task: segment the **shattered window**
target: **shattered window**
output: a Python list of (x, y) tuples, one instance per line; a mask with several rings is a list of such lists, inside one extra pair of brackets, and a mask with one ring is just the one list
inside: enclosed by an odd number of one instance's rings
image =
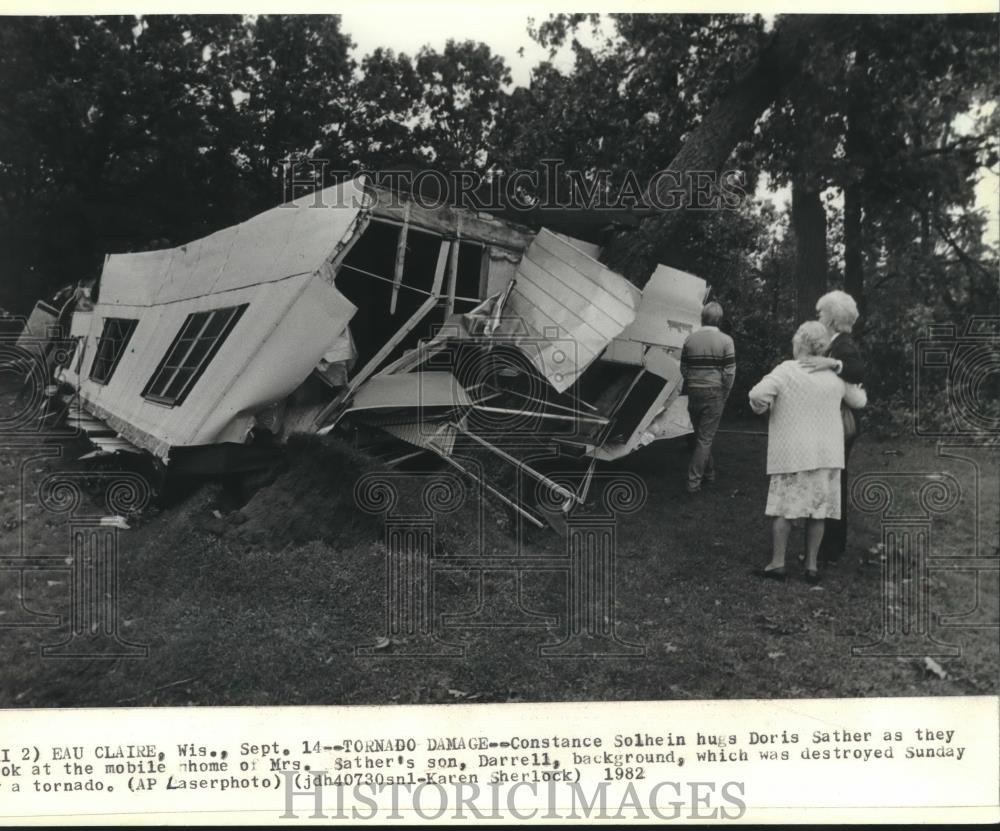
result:
[(104, 324), (90, 372), (90, 379), (101, 384), (108, 384), (120, 360), (137, 325), (138, 321), (133, 319), (105, 318)]
[(454, 312), (464, 313), (469, 311), (480, 303), (485, 294), (484, 247), (480, 244), (461, 241), (457, 263)]
[[(401, 271), (397, 272), (401, 228), (378, 222), (372, 222), (346, 256), (337, 278), (337, 288), (358, 308), (349, 326), (358, 352), (357, 368), (364, 367), (371, 358), (409, 323), (412, 328), (406, 334), (407, 338), (427, 337), (436, 314), (433, 309), (419, 321), (409, 322), (429, 298), (440, 295), (444, 287), (440, 285), (436, 294), (432, 292), (442, 250), (442, 237), (410, 227), (406, 236)], [(438, 322), (443, 321), (443, 314), (437, 312)], [(396, 355), (403, 347), (397, 346)]]
[(189, 315), (167, 353), (143, 391), (143, 397), (158, 403), (174, 406), (181, 404), (219, 349), (246, 309), (248, 304), (239, 306), (196, 313)]

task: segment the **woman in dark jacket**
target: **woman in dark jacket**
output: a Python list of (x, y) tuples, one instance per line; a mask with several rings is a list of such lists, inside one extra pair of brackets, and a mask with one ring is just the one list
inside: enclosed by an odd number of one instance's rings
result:
[[(814, 370), (832, 370), (847, 384), (864, 384), (865, 368), (861, 355), (851, 336), (851, 332), (859, 314), (855, 300), (845, 292), (837, 290), (823, 295), (818, 301), (816, 307), (819, 321), (826, 327), (831, 337), (831, 343), (826, 357), (807, 359), (806, 363)], [(835, 562), (841, 558), (846, 546), (847, 529), (848, 483), (847, 468), (850, 451), (860, 431), (859, 413), (845, 406), (848, 412), (844, 414), (845, 430), (844, 467), (841, 477), (841, 514), (839, 519), (827, 519), (819, 556), (820, 562)], [(846, 429), (853, 422), (855, 430)]]

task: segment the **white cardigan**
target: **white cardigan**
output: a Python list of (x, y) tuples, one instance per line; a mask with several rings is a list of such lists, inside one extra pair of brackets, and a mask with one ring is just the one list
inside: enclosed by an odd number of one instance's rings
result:
[(841, 400), (854, 409), (863, 408), (867, 402), (865, 391), (859, 385), (848, 385), (833, 372), (825, 370), (809, 372), (794, 360), (788, 360), (778, 366), (749, 392), (750, 404), (755, 413), (761, 414), (770, 409), (767, 465), (767, 474), (788, 473), (825, 468), (844, 468), (844, 440), (840, 406)]

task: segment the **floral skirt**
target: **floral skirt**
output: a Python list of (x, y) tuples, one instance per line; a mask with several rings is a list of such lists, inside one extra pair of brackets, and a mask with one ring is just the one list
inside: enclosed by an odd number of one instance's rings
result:
[(838, 468), (822, 468), (800, 472), (771, 474), (765, 514), (769, 516), (779, 516), (788, 519), (810, 518), (819, 519), (839, 519), (841, 515), (841, 500), (840, 479), (842, 471)]

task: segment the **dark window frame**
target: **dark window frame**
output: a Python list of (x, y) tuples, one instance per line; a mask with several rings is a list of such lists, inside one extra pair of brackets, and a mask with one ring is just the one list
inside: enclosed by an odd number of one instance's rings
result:
[[(111, 380), (120, 362), (137, 327), (139, 321), (136, 319), (107, 317), (103, 319), (103, 326), (89, 373), (89, 380), (102, 385), (107, 385)], [(112, 329), (117, 327), (117, 331), (112, 333)]]
[(237, 305), (191, 313), (187, 317), (142, 391), (142, 397), (154, 403), (169, 407), (182, 405), (243, 315), (249, 304)]

